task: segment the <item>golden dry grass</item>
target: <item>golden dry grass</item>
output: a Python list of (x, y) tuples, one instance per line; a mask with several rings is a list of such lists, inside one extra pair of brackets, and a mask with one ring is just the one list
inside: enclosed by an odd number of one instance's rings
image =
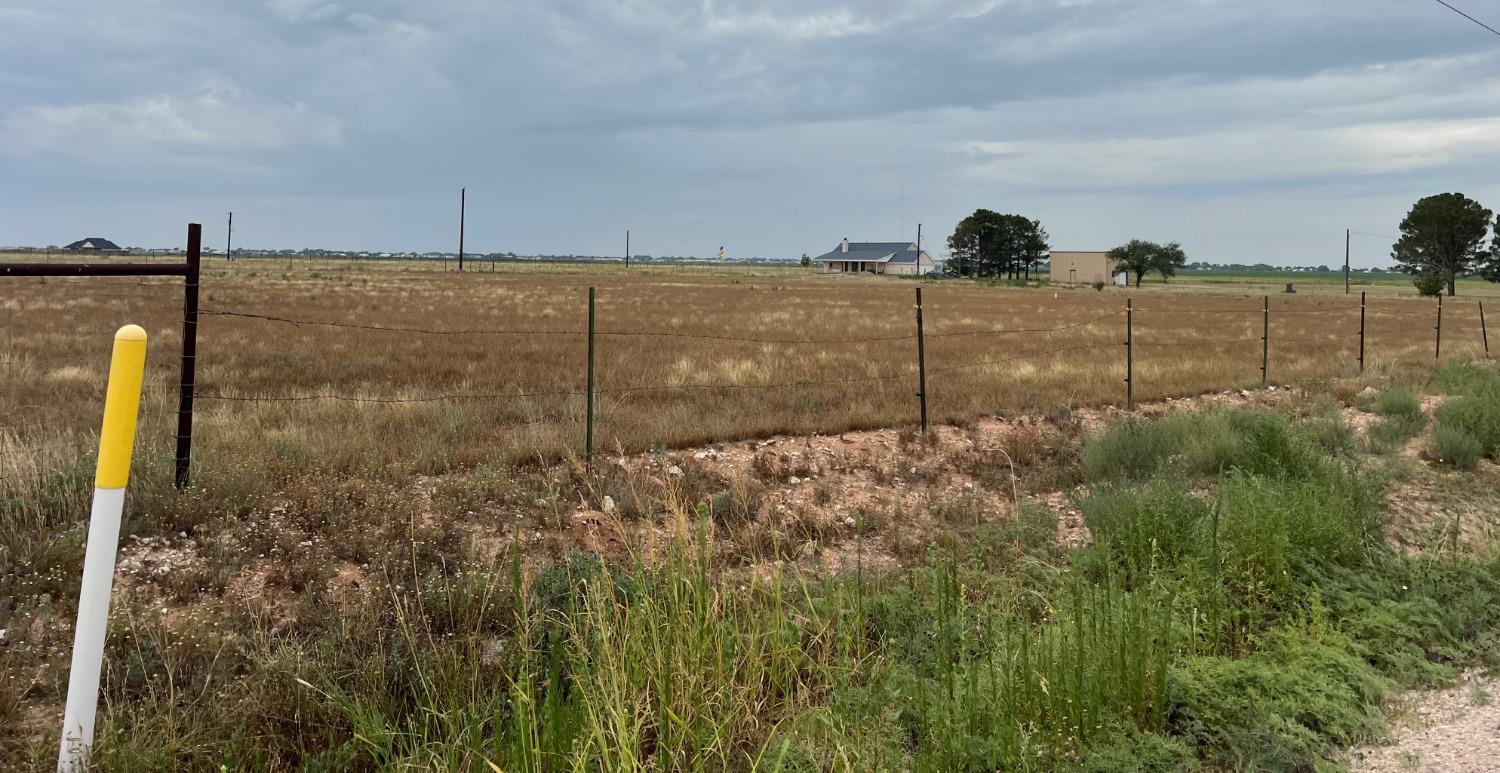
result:
[[(340, 324), (473, 332), (438, 335), (287, 323), (232, 316), (205, 316), (200, 327), (197, 459), (206, 483), (219, 472), (274, 457), (350, 470), (437, 471), (503, 458), (553, 457), (582, 452), (587, 287), (598, 287), (598, 449), (642, 450), (786, 433), (821, 433), (915, 423), (918, 414), (913, 281), (818, 276), (805, 272), (654, 268), (628, 274), (618, 267), (541, 267), (458, 274), (430, 265), (242, 261), (211, 264), (203, 279), (202, 308)], [(1174, 292), (1174, 285), (1129, 289), (1018, 289), (944, 282), (925, 284), (930, 414), (935, 423), (1049, 406), (1124, 402), (1125, 297), (1135, 297), (1135, 398), (1143, 400), (1259, 384), (1261, 298), (1238, 293)], [(174, 435), (181, 293), (169, 279), (10, 279), (0, 309), (0, 411), (9, 455), (38, 450), (64, 458), (87, 454), (95, 429), (111, 332), (128, 321), (143, 324), (153, 335), (139, 457), (147, 474), (165, 472)], [(1358, 296), (1272, 296), (1270, 374), (1273, 383), (1349, 375), (1356, 367)], [(1369, 308), (1367, 362), (1425, 365), (1433, 361), (1433, 301), (1382, 297)], [(1459, 298), (1444, 309), (1444, 357), (1481, 354), (1474, 302)], [(426, 401), (397, 403), (316, 399), (265, 402), (212, 399), (314, 397)]]

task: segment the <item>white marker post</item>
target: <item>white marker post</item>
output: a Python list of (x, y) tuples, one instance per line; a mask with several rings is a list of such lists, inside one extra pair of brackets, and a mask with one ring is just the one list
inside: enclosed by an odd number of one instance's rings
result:
[(120, 328), (115, 335), (96, 465), (96, 485), (89, 526), (58, 766), (62, 773), (88, 770), (93, 734), (119, 530), (136, 428), (147, 345), (147, 332), (135, 324)]

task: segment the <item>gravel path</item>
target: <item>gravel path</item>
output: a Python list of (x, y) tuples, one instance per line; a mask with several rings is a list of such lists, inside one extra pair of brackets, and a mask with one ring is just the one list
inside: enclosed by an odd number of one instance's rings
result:
[(1468, 674), (1454, 687), (1439, 691), (1411, 693), (1398, 701), (1391, 715), (1393, 743), (1389, 745), (1363, 747), (1351, 750), (1350, 761), (1352, 771), (1374, 773), (1411, 773), (1416, 772), (1451, 773), (1500, 772), (1500, 693), (1500, 680), (1477, 673)]

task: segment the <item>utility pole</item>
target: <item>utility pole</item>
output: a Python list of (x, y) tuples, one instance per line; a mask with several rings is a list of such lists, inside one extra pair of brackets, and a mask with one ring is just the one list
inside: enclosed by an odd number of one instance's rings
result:
[(460, 224), (458, 259), (458, 270), (460, 273), (463, 269), (464, 253), (464, 242), (466, 195), (466, 189), (461, 187), (461, 201)]
[(1350, 243), (1351, 233), (1350, 229), (1346, 229), (1346, 246), (1344, 272), (1346, 295), (1350, 293)]
[(226, 261), (232, 260), (232, 253), (231, 249), (233, 224), (233, 215), (232, 211), (228, 213), (228, 224), (226, 234)]
[(625, 237), (625, 266), (628, 270), (630, 263), (630, 259), (631, 255), (630, 250), (630, 230), (627, 229)]
[(917, 248), (916, 273), (919, 277), (921, 274), (921, 251), (922, 229), (922, 224), (919, 222), (917, 226), (917, 238), (916, 242)]

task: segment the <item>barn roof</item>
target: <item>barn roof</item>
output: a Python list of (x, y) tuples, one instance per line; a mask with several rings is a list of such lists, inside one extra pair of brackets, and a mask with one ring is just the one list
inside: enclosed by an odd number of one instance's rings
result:
[(909, 242), (850, 242), (846, 253), (841, 245), (813, 260), (816, 262), (843, 261), (894, 263), (917, 263), (920, 254), (915, 243)]
[(76, 241), (65, 246), (65, 249), (76, 250), (119, 250), (123, 249), (110, 240), (99, 237), (92, 237)]

